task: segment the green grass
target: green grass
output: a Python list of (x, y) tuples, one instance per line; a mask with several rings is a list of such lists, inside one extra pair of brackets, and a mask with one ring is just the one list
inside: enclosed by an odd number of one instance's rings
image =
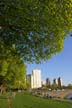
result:
[[(50, 99), (45, 99), (33, 96), (29, 94), (25, 93), (26, 94), (22, 93), (18, 93), (14, 99), (10, 101), (12, 101), (12, 108), (72, 108), (72, 104), (70, 103), (57, 101)], [(8, 108), (8, 103), (6, 99), (0, 99), (0, 108)]]
[(0, 93), (0, 108), (8, 108), (9, 104), (8, 106), (8, 99), (7, 98), (10, 94), (11, 93), (6, 93), (2, 95)]

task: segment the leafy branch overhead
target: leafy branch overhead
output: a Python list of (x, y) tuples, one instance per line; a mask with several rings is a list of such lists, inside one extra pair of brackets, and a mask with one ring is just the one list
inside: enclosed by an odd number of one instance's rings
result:
[(14, 45), (16, 49), (16, 50), (24, 60), (25, 61), (31, 61), (29, 62), (36, 61), (47, 60), (54, 54), (61, 51), (63, 47), (65, 37), (66, 37), (68, 33), (72, 32), (72, 0), (0, 0), (0, 40), (3, 41), (4, 45), (12, 47)]

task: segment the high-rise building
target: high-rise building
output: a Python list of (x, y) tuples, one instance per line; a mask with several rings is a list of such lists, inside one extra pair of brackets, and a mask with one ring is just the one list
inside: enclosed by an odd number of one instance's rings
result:
[(46, 78), (46, 86), (50, 87), (51, 82), (50, 84), (50, 78)]
[(33, 70), (32, 73), (32, 80), (33, 84), (32, 82), (32, 88), (40, 88), (41, 86), (41, 71), (36, 69), (37, 70)]
[(63, 79), (59, 77), (58, 80), (58, 87), (61, 88), (64, 84), (64, 83)]
[(32, 86), (32, 78), (31, 74), (27, 74), (29, 75), (26, 75), (26, 80), (27, 88), (31, 88)]
[(46, 81), (41, 81), (42, 88), (44, 86), (46, 86)]
[(54, 79), (53, 81), (53, 85), (54, 84), (58, 85), (58, 79)]
[(27, 87), (30, 88), (41, 88), (41, 84), (42, 86), (41, 81), (41, 71), (39, 70), (34, 70), (33, 69), (32, 74), (33, 75), (29, 74), (26, 76)]

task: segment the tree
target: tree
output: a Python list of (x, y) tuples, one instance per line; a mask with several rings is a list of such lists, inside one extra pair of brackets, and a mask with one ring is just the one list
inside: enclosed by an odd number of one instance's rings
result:
[(51, 85), (51, 89), (53, 89), (57, 90), (58, 89), (58, 85), (55, 83)]
[[(22, 88), (25, 84), (25, 80), (26, 72), (26, 66), (25, 66), (23, 61), (19, 55), (16, 51), (14, 47), (9, 48), (5, 48), (8, 46), (5, 47), (2, 43), (2, 46), (0, 46), (0, 51), (1, 49), (0, 56), (0, 85), (3, 85), (9, 87), (15, 87), (13, 88), (19, 87), (15, 84), (19, 81), (21, 81)], [(19, 83), (18, 84), (19, 86)]]
[(47, 60), (54, 54), (55, 54), (63, 49), (63, 46), (64, 40), (68, 33), (70, 33), (72, 30), (72, 0), (0, 0), (0, 40), (3, 41), (6, 46), (12, 46), (14, 45), (17, 51), (20, 55), (25, 61), (31, 61), (29, 62), (35, 61), (37, 62), (43, 60)]
[(68, 84), (67, 88), (70, 89), (72, 89), (72, 84)]

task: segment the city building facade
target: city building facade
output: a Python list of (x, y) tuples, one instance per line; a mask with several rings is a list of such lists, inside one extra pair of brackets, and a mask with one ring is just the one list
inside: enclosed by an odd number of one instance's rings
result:
[(53, 85), (54, 84), (58, 85), (58, 79), (54, 79), (53, 81)]
[(32, 74), (28, 74), (26, 77), (26, 80), (28, 88), (32, 88), (33, 89), (37, 88), (41, 88), (42, 84), (41, 83), (41, 71), (36, 69), (35, 68), (32, 72)]
[(62, 78), (60, 76), (58, 79), (58, 87), (61, 88), (64, 84), (64, 82)]
[(33, 81), (32, 85), (33, 83), (32, 88), (41, 88), (41, 71), (36, 69), (32, 71), (32, 83)]
[(26, 80), (27, 88), (31, 88), (32, 86), (32, 76), (33, 75), (30, 74), (26, 75)]
[(46, 78), (46, 86), (49, 87), (50, 87), (51, 84), (50, 79), (51, 78)]

